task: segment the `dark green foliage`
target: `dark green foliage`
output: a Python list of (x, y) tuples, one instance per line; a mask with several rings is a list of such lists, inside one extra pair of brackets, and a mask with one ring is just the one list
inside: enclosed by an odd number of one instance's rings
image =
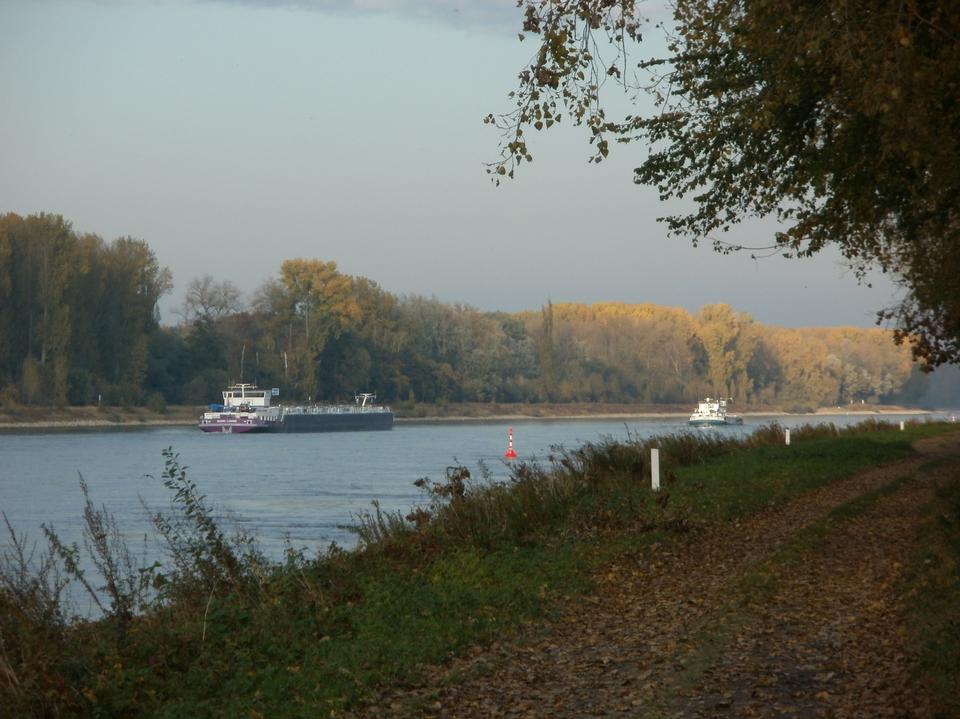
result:
[(67, 399), (70, 404), (76, 406), (80, 406), (90, 404), (94, 398), (94, 377), (90, 372), (82, 368), (74, 368), (69, 371), (67, 378)]
[(181, 395), (183, 403), (198, 405), (206, 404), (220, 399), (223, 388), (229, 384), (229, 374), (223, 369), (206, 369), (199, 373), (189, 380), (183, 389)]
[(64, 217), (42, 214), (24, 217), (8, 214), (0, 216), (0, 353), (0, 376), (19, 379), (21, 400), (27, 403), (80, 404), (91, 402), (95, 392), (106, 394), (108, 385), (118, 391), (114, 393), (116, 403), (131, 404), (141, 400), (147, 353), (147, 338), (156, 327), (156, 301), (171, 288), (170, 271), (160, 267), (148, 246), (140, 240), (121, 237), (108, 244), (97, 236), (76, 234)]
[(102, 392), (103, 404), (114, 406), (131, 407), (142, 403), (143, 391), (139, 385), (131, 382), (120, 382), (115, 384), (111, 383), (102, 383)]
[[(160, 327), (149, 336), (147, 366), (144, 386), (161, 394), (166, 402), (172, 404), (181, 404), (185, 402), (184, 393), (185, 387), (192, 372), (190, 353), (187, 343), (178, 331), (169, 328)], [(204, 395), (198, 404), (206, 403), (217, 395)]]
[(186, 336), (185, 341), (189, 366), (195, 372), (203, 371), (209, 369), (226, 369), (228, 365), (224, 352), (223, 339), (218, 332), (215, 324), (209, 320), (199, 320), (192, 325)]
[(911, 578), (910, 589), (912, 597), (907, 611), (913, 645), (919, 656), (919, 680), (929, 687), (938, 701), (936, 718), (943, 719), (960, 715), (960, 681), (957, 670), (960, 665), (960, 480), (955, 476), (941, 483), (937, 488), (935, 500), (928, 508), (926, 521), (914, 565), (919, 568)]

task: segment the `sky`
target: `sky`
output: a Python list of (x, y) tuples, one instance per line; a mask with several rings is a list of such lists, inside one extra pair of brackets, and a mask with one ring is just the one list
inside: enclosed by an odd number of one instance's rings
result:
[[(632, 170), (646, 155), (641, 146), (614, 147), (609, 161), (590, 165), (585, 130), (570, 127), (531, 138), (535, 162), (522, 167), (516, 179), (494, 187), (484, 167), (499, 156), (497, 131), (481, 121), (487, 113), (509, 112), (517, 73), (529, 60), (535, 45), (519, 41), (520, 17), (513, 0), (73, 0), (0, 0), (0, 213), (56, 212), (72, 222), (76, 231), (144, 239), (173, 274), (175, 290), (160, 303), (164, 322), (173, 323), (187, 283), (203, 274), (236, 283), (248, 297), (290, 257), (333, 259), (345, 273), (368, 277), (395, 294), (416, 294), (490, 310), (517, 311), (560, 302), (649, 302), (696, 311), (705, 304), (723, 301), (765, 323), (788, 326), (873, 325), (876, 311), (897, 301), (895, 288), (883, 275), (861, 285), (833, 251), (810, 260), (752, 259), (744, 253), (724, 257), (668, 233), (655, 219), (683, 207), (660, 202), (654, 190), (632, 184)], [(740, 227), (726, 239), (741, 245), (769, 245), (775, 224), (757, 222)], [(650, 55), (661, 42), (650, 32)]]

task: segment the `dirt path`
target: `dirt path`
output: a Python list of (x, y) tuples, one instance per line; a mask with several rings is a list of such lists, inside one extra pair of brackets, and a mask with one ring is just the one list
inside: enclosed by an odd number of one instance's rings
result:
[[(593, 595), (566, 607), (556, 621), (515, 642), (498, 644), (443, 667), (426, 684), (384, 698), (367, 716), (508, 717), (651, 717), (774, 716), (802, 717), (929, 716), (932, 712), (924, 696), (910, 681), (911, 656), (904, 645), (899, 589), (919, 514), (939, 473), (956, 471), (957, 463), (923, 468), (934, 459), (960, 456), (960, 433), (918, 443), (919, 456), (877, 468), (810, 493), (776, 509), (723, 526), (607, 568)], [(856, 499), (863, 505), (843, 514)]]

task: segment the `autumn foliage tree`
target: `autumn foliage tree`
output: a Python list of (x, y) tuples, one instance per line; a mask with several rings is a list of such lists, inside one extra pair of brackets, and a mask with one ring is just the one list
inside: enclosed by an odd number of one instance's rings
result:
[[(641, 4), (635, 0), (520, 0), (524, 10), (523, 33), (537, 37), (538, 48), (530, 65), (520, 72), (515, 112), (486, 118), (504, 131), (503, 159), (490, 169), (498, 179), (533, 158), (527, 131), (549, 128), (565, 116), (589, 128), (594, 162), (603, 160), (616, 142), (642, 141), (649, 150), (634, 174), (637, 182), (657, 187), (662, 199), (692, 198), (693, 210), (663, 218), (672, 233), (711, 243), (722, 252), (738, 249), (723, 234), (748, 217), (775, 217), (783, 229), (771, 238), (770, 249), (805, 258), (834, 243), (861, 277), (871, 267), (891, 274), (906, 291), (899, 305), (879, 311), (879, 318), (896, 322), (896, 340), (911, 342), (915, 356), (931, 366), (960, 360), (960, 88), (960, 3), (935, 0), (851, 0), (815, 4), (800, 0), (675, 0), (673, 21), (666, 26), (668, 55), (639, 63), (634, 60), (644, 27)], [(656, 113), (609, 117), (601, 90), (610, 79), (653, 95)]]
[(349, 400), (355, 393), (371, 391), (390, 403), (499, 402), (578, 402), (688, 404), (705, 395), (733, 397), (737, 402), (806, 410), (822, 405), (889, 401), (907, 390), (916, 398), (924, 392), (924, 378), (917, 377), (907, 348), (894, 346), (887, 330), (854, 328), (791, 329), (765, 326), (725, 304), (706, 305), (698, 313), (652, 304), (599, 303), (591, 305), (548, 302), (539, 310), (518, 313), (488, 312), (417, 295), (395, 296), (368, 278), (343, 274), (334, 262), (314, 258), (289, 260), (244, 303), (234, 283), (205, 275), (187, 284), (180, 325), (159, 326), (156, 303), (171, 286), (171, 278), (144, 241), (126, 237), (107, 242), (92, 234), (77, 234), (62, 217), (3, 215), (0, 226), (0, 403), (88, 404), (102, 394), (104, 404), (202, 404), (215, 401), (226, 384), (239, 381), (280, 388), (282, 401)]

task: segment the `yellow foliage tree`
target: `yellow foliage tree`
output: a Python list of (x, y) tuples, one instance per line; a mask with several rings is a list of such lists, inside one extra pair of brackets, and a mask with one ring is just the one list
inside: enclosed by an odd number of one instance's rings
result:
[(317, 376), (319, 356), (323, 351), (329, 339), (337, 337), (346, 329), (360, 320), (361, 316), (360, 306), (355, 295), (353, 278), (338, 271), (336, 263), (312, 259), (292, 259), (283, 262), (281, 266), (280, 281), (287, 294), (290, 310), (302, 329), (297, 340), (293, 343), (294, 363), (298, 383), (308, 396), (316, 397), (318, 385)]
[(752, 318), (745, 313), (737, 313), (727, 304), (705, 305), (698, 315), (698, 333), (707, 355), (710, 379), (714, 393), (744, 401), (749, 386), (747, 368), (757, 344), (758, 337)]

